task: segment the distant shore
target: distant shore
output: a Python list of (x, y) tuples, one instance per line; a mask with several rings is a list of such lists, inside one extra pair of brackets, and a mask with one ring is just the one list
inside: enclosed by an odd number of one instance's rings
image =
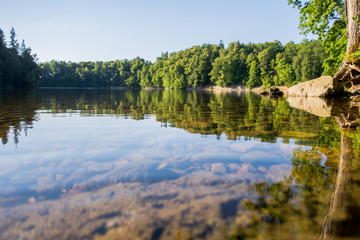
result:
[[(121, 90), (125, 90), (129, 88), (125, 87), (38, 87), (38, 89), (62, 89), (77, 90), (86, 89), (90, 90), (103, 89), (108, 89)], [(139, 87), (138, 89), (140, 89)]]

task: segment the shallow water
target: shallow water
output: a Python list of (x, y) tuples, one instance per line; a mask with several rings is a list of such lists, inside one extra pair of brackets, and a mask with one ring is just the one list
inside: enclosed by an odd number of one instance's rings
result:
[(356, 239), (360, 232), (359, 173), (360, 132), (355, 129), (340, 129), (337, 117), (319, 117), (302, 110), (290, 107), (286, 99), (266, 99), (250, 93), (239, 95), (223, 94), (213, 95), (208, 93), (191, 91), (121, 91), (99, 90), (47, 90), (28, 92), (2, 92), (0, 96), (0, 135), (2, 142), (0, 153), (0, 239)]

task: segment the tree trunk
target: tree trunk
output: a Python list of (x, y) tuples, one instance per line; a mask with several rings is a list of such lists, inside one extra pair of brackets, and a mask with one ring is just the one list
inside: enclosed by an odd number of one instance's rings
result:
[(347, 34), (348, 39), (347, 48), (347, 54), (355, 53), (358, 49), (359, 41), (360, 34), (359, 33), (359, 25), (358, 20), (359, 22), (360, 5), (359, 0), (345, 0), (345, 12), (346, 16)]
[[(345, 0), (344, 4), (345, 6), (345, 12), (347, 31), (346, 30), (348, 40), (347, 45), (347, 50), (346, 54), (348, 55), (356, 52), (359, 50), (360, 34), (359, 22), (360, 20), (360, 0)], [(359, 76), (360, 69), (358, 65), (351, 59), (345, 59), (342, 65), (339, 70), (335, 75), (334, 78), (341, 80), (345, 82), (348, 82), (353, 80)]]

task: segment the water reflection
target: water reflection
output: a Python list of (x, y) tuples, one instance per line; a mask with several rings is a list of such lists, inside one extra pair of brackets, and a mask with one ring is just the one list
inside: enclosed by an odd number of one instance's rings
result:
[[(174, 127), (184, 129), (191, 133), (199, 133), (205, 135), (215, 135), (220, 136), (224, 133), (228, 139), (235, 140), (242, 136), (259, 139), (260, 141), (275, 142), (279, 136), (287, 140), (291, 138), (298, 140), (304, 139), (309, 140), (321, 136), (319, 119), (305, 112), (290, 108), (285, 99), (269, 100), (250, 93), (239, 96), (226, 94), (212, 95), (197, 92), (173, 91), (135, 91), (70, 90), (63, 91), (55, 90), (42, 90), (39, 99), (32, 99), (33, 102), (26, 103), (23, 98), (23, 103), (19, 102), (9, 103), (8, 97), (3, 97), (4, 105), (14, 108), (21, 106), (34, 115), (34, 110), (38, 109), (42, 112), (57, 114), (78, 113), (82, 116), (104, 115), (122, 117), (140, 120), (153, 116), (166, 127)], [(37, 106), (40, 102), (42, 107)]]
[[(237, 95), (212, 95), (198, 92), (170, 91), (108, 91), (102, 90), (74, 91), (47, 90), (23, 99), (11, 94), (1, 96), (2, 109), (8, 109), (0, 127), (8, 130), (1, 137), (4, 143), (1, 154), (0, 187), (0, 239), (210, 239), (327, 239), (344, 236), (350, 239), (358, 237), (359, 211), (358, 197), (360, 133), (353, 129), (345, 131), (338, 124), (339, 118), (315, 116), (305, 111), (290, 107), (285, 98), (272, 100), (251, 94)], [(13, 143), (4, 140), (18, 124), (25, 131), (25, 125), (35, 127), (25, 136), (16, 134), (17, 140)], [(20, 115), (12, 115), (10, 109), (23, 109)], [(9, 124), (7, 119), (17, 119)]]
[(358, 197), (358, 182), (359, 170), (358, 161), (359, 157), (358, 147), (354, 146), (353, 141), (358, 143), (358, 131), (350, 128), (358, 125), (360, 119), (359, 106), (356, 102), (348, 103), (335, 99), (335, 101), (324, 101), (320, 104), (314, 105), (312, 99), (297, 99), (299, 100), (289, 99), (290, 105), (299, 108), (317, 115), (325, 115), (334, 116), (337, 122), (339, 130), (342, 132), (340, 141), (339, 160), (336, 177), (333, 183), (331, 195), (329, 201), (328, 208), (322, 222), (321, 233), (320, 239), (339, 239), (343, 237), (351, 238), (360, 236), (359, 228), (360, 222), (360, 206), (357, 202)]
[(15, 144), (19, 142), (18, 138), (22, 131), (26, 134), (28, 129), (32, 128), (32, 124), (36, 119), (36, 112), (39, 107), (39, 101), (38, 96), (36, 91), (20, 91), (20, 92), (0, 90), (0, 109), (1, 113), (0, 118), (0, 137), (3, 144), (7, 144), (9, 140), (8, 138), (10, 131), (14, 137)]
[[(357, 200), (359, 196), (357, 193), (359, 184), (353, 184), (358, 181), (358, 177), (354, 174), (354, 164), (357, 164), (355, 157), (354, 159), (353, 144), (352, 138), (347, 135), (350, 132), (346, 131), (341, 137), (341, 152), (339, 158), (339, 165), (337, 170), (337, 174), (329, 203), (328, 211), (324, 218), (322, 226), (321, 239), (335, 239), (336, 237), (343, 236), (349, 237), (354, 236), (360, 236), (359, 226), (360, 224), (360, 206)], [(338, 122), (341, 129), (343, 125), (342, 120), (338, 118)], [(355, 166), (355, 173), (356, 171), (358, 166)]]

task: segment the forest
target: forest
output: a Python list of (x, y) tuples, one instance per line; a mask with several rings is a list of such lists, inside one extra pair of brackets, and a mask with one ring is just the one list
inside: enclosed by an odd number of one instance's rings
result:
[(26, 47), (24, 39), (20, 45), (16, 38), (16, 34), (14, 28), (12, 28), (10, 34), (10, 41), (8, 45), (3, 32), (0, 28), (0, 87), (7, 88), (23, 88), (36, 87), (40, 78), (39, 74), (40, 74), (36, 56), (31, 54), (31, 48)]
[(245, 85), (250, 88), (262, 86), (266, 88), (276, 85), (291, 86), (304, 81), (318, 77), (324, 74), (334, 74), (337, 68), (329, 68), (327, 64), (329, 56), (322, 40), (310, 40), (304, 39), (299, 45), (292, 42), (282, 45), (280, 41), (260, 43), (248, 43), (232, 42), (226, 48), (222, 41), (218, 44), (206, 44), (171, 53), (162, 53), (154, 63), (139, 57), (131, 60), (126, 59), (113, 61), (79, 62), (52, 61), (38, 64), (36, 55), (31, 54), (31, 49), (26, 46), (23, 39), (21, 46), (17, 41), (15, 31), (12, 27), (10, 34), (10, 42), (6, 42), (3, 32), (0, 28), (0, 87), (4, 88), (43, 87), (75, 87), (79, 88), (86, 87), (98, 88), (115, 87), (140, 88), (152, 87), (157, 88), (180, 89), (192, 87), (210, 86), (215, 85), (225, 87), (236, 84)]
[(257, 86), (269, 87), (275, 85), (282, 85), (289, 86), (321, 76), (324, 71), (323, 63), (327, 56), (320, 40), (304, 40), (300, 43), (289, 42), (284, 46), (278, 41), (257, 44), (251, 43), (245, 44), (238, 42), (229, 43), (227, 49), (221, 41), (218, 45), (210, 44), (205, 44), (201, 46), (194, 46), (188, 49), (172, 53), (164, 53), (153, 63), (138, 57), (131, 60), (121, 60), (105, 62), (76, 62), (52, 61), (40, 64), (40, 87), (114, 87), (143, 88), (147, 87), (177, 89), (192, 87), (215, 85), (226, 87), (234, 84), (245, 85), (250, 89)]
[(121, 60), (102, 62), (76, 62), (52, 61), (38, 64), (36, 56), (31, 54), (31, 49), (26, 46), (23, 39), (21, 46), (17, 41), (15, 30), (12, 28), (8, 45), (3, 32), (0, 28), (0, 87), (4, 88), (41, 87), (114, 87), (143, 88), (147, 87), (177, 89), (214, 85), (225, 87), (235, 84), (245, 85), (249, 88), (260, 86), (269, 87), (275, 85), (283, 85), (288, 86), (321, 76), (324, 72), (323, 62), (328, 56), (325, 51), (320, 40), (304, 40), (300, 43), (289, 42), (284, 46), (278, 41), (257, 44), (253, 43), (244, 44), (239, 42), (230, 43), (226, 49), (222, 41), (218, 44), (205, 44), (169, 54), (168, 52), (161, 54), (154, 63), (145, 60), (139, 57), (131, 60)]

